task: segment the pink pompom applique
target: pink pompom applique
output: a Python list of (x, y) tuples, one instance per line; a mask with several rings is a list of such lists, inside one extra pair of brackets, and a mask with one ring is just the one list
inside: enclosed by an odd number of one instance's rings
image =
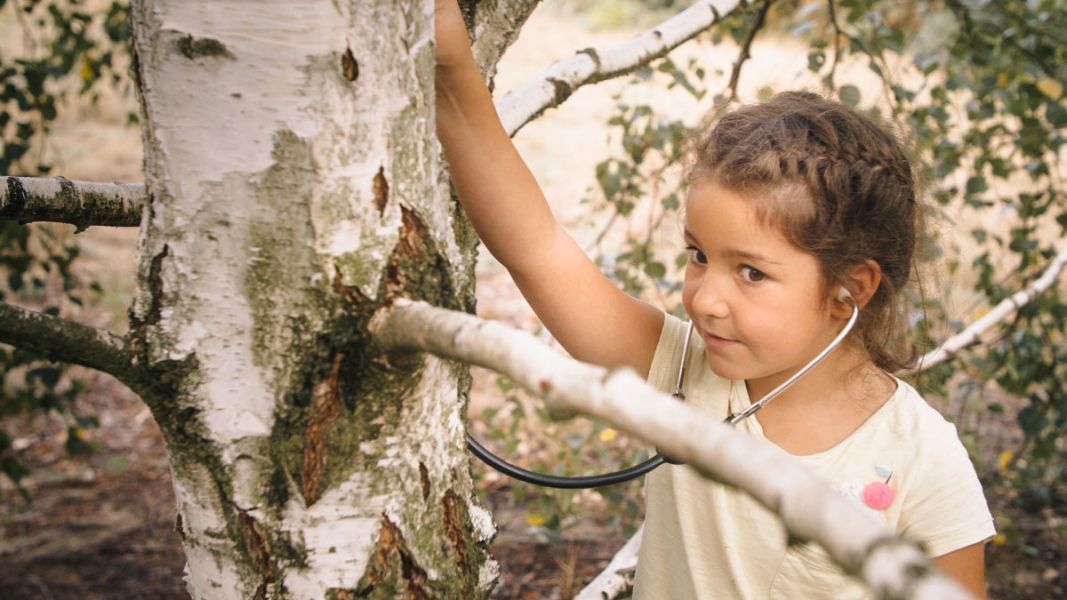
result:
[(883, 511), (889, 508), (892, 504), (895, 498), (895, 491), (888, 484), (881, 482), (872, 482), (865, 485), (862, 495), (864, 503), (869, 507), (875, 510)]

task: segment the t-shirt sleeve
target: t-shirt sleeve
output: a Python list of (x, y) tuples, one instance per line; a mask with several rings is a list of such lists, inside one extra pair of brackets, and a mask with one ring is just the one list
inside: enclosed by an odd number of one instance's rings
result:
[(910, 492), (906, 496), (900, 523), (900, 532), (904, 537), (921, 542), (930, 556), (935, 557), (990, 539), (995, 533), (994, 523), (974, 467), (952, 424), (939, 418), (938, 423), (930, 428), (932, 435), (925, 436), (925, 444), (918, 458), (919, 465)]
[(683, 338), (687, 330), (686, 323), (670, 314), (666, 314), (658, 343), (651, 364), (647, 381), (651, 386), (661, 391), (672, 393), (675, 386), (683, 348)]

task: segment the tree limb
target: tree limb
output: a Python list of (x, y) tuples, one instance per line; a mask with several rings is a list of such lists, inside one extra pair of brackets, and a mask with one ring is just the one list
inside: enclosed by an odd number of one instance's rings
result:
[(717, 23), (739, 5), (739, 0), (702, 0), (650, 30), (611, 48), (581, 50), (572, 57), (558, 61), (547, 68), (531, 81), (510, 92), (498, 103), (497, 110), (508, 134), (513, 135), (523, 126), (549, 108), (560, 105), (579, 87), (626, 74), (662, 56)]
[(472, 52), (479, 67), (489, 82), (495, 77), (497, 64), (507, 49), (514, 42), (527, 19), (541, 0), (481, 0), (476, 2), (461, 2), (461, 9), (468, 18), (469, 34), (472, 41)]
[(817, 541), (845, 571), (863, 579), (880, 598), (902, 597), (907, 590), (917, 598), (969, 598), (964, 590), (937, 572), (916, 544), (901, 540), (852, 501), (839, 495), (778, 449), (719, 422), (701, 410), (654, 389), (630, 369), (609, 370), (575, 361), (560, 355), (524, 332), (466, 314), (399, 299), (393, 306), (377, 313), (370, 326), (378, 342), (386, 349), (424, 351), (482, 366), (504, 374), (521, 386), (552, 404), (568, 407), (652, 443), (667, 454), (681, 460), (705, 476), (744, 490), (779, 516), (793, 538)]
[(632, 536), (612, 559), (608, 566), (592, 581), (575, 596), (575, 600), (603, 600), (607, 598), (615, 598), (630, 588), (632, 584), (632, 575), (636, 569), (636, 564), (641, 541), (643, 536), (643, 523), (636, 533)]
[(103, 330), (87, 326), (43, 313), (0, 302), (0, 341), (42, 356), (51, 360), (73, 363), (110, 373), (128, 384), (136, 380), (139, 371), (133, 364), (125, 339)]
[(44, 178), (20, 177), (0, 177), (0, 219), (13, 219), (23, 223), (38, 221), (62, 222), (75, 225), (79, 232), (91, 226), (137, 227), (140, 223), (146, 196), (144, 185), (136, 183), (105, 183), (72, 181), (62, 177)]
[(1024, 288), (1001, 302), (962, 331), (948, 339), (938, 348), (924, 355), (920, 360), (917, 368), (910, 372), (919, 372), (927, 370), (949, 359), (962, 350), (981, 341), (981, 335), (1013, 314), (1019, 309), (1028, 304), (1054, 284), (1067, 265), (1067, 242), (1058, 253), (1040, 277)]

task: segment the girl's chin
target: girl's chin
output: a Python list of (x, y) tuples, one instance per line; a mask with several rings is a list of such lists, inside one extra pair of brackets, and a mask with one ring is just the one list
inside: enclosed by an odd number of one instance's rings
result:
[(716, 375), (722, 378), (730, 380), (739, 381), (747, 380), (759, 376), (758, 372), (739, 364), (735, 361), (724, 361), (708, 354), (708, 365), (711, 371)]

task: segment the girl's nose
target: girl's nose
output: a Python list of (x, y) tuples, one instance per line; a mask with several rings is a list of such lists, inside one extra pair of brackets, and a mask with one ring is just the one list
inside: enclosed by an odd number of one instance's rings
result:
[(713, 318), (726, 318), (729, 314), (729, 305), (721, 287), (716, 285), (712, 277), (704, 277), (701, 281), (693, 298), (692, 305), (693, 309), (701, 315)]

